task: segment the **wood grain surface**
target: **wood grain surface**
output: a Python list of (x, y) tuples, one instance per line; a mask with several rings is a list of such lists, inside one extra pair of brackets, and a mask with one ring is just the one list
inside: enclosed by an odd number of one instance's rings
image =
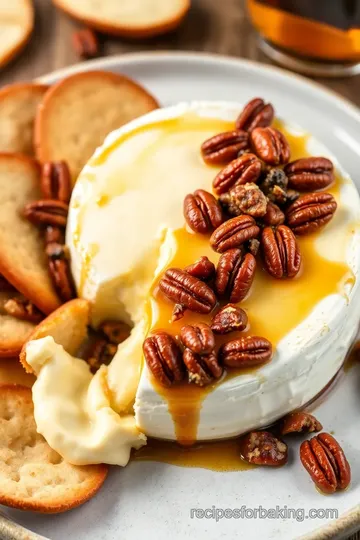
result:
[[(247, 17), (244, 0), (193, 0), (193, 6), (188, 17), (180, 29), (171, 35), (138, 42), (101, 37), (101, 55), (106, 56), (130, 52), (161, 50), (204, 51), (239, 57), (244, 57), (267, 63), (271, 62), (258, 50), (256, 36)], [(12, 82), (29, 80), (57, 69), (77, 63), (79, 60), (72, 48), (71, 39), (72, 32), (80, 26), (55, 9), (50, 0), (34, 0), (36, 11), (36, 22), (35, 31), (29, 44), (20, 56), (8, 66), (0, 71), (0, 86)], [(360, 76), (351, 78), (334, 80), (318, 80), (328, 87), (338, 92), (360, 106)], [(360, 533), (351, 537), (351, 540), (360, 540)]]

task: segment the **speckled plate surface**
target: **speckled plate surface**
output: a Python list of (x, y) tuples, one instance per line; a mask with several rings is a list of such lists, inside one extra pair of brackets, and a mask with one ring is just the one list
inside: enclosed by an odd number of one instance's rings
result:
[[(260, 538), (286, 540), (303, 537), (315, 539), (346, 537), (360, 527), (360, 444), (359, 421), (360, 399), (360, 365), (356, 365), (340, 376), (330, 393), (316, 404), (316, 413), (327, 431), (332, 431), (344, 447), (352, 467), (353, 481), (347, 492), (325, 497), (317, 492), (297, 458), (298, 444), (291, 445), (293, 450), (288, 466), (278, 470), (259, 469), (232, 473), (221, 473), (200, 469), (181, 468), (160, 463), (132, 463), (124, 469), (113, 469), (102, 491), (91, 501), (79, 509), (57, 516), (43, 516), (0, 508), (4, 516), (38, 534), (30, 533), (0, 516), (0, 539), (39, 539), (39, 535), (55, 540), (74, 538), (78, 540), (136, 540), (145, 534), (148, 540), (204, 539), (211, 540), (241, 538), (249, 540)], [(92, 69), (104, 69), (125, 73), (143, 83), (164, 105), (193, 100), (226, 100), (243, 102), (256, 95), (263, 96), (274, 104), (278, 115), (299, 124), (325, 144), (360, 187), (360, 115), (358, 109), (336, 95), (305, 79), (279, 69), (246, 61), (216, 56), (195, 54), (154, 53), (127, 55), (85, 63), (42, 78), (42, 82), (51, 83), (71, 73)], [(254, 509), (263, 510), (275, 509), (271, 517), (253, 517)], [(225, 509), (240, 509), (238, 513), (226, 514)], [(317, 518), (311, 518), (311, 509), (316, 509)], [(284, 509), (290, 510), (290, 516), (284, 517)], [(216, 514), (224, 517), (215, 520)]]

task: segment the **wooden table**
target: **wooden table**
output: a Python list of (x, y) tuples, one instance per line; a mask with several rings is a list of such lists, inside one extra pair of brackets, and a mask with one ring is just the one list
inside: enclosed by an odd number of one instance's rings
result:
[[(213, 52), (236, 57), (244, 57), (267, 63), (270, 63), (257, 47), (255, 34), (247, 18), (244, 0), (193, 0), (193, 6), (188, 18), (181, 28), (174, 34), (146, 41), (136, 42), (106, 38), (102, 39), (102, 54), (106, 56), (130, 52), (138, 52), (146, 50), (176, 50)], [(34, 0), (36, 8), (36, 27), (32, 40), (20, 57), (0, 73), (0, 86), (7, 83), (31, 79), (79, 61), (71, 46), (71, 34), (79, 25), (68, 18), (54, 8), (49, 0)], [(323, 84), (341, 94), (360, 106), (360, 77), (338, 80), (322, 80)], [(351, 540), (360, 540), (360, 532), (351, 538)]]

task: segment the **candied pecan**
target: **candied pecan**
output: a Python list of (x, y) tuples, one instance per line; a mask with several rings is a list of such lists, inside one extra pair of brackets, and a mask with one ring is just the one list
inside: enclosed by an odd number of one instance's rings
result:
[(286, 212), (286, 224), (292, 229), (294, 233), (300, 235), (312, 233), (316, 231), (328, 223), (332, 218), (337, 208), (337, 204), (332, 194), (319, 192), (306, 194), (298, 198), (294, 203), (290, 205)]
[(250, 239), (249, 241), (245, 243), (245, 245), (246, 251), (250, 252), (255, 258), (260, 248), (260, 241), (257, 239)]
[(109, 343), (106, 339), (98, 338), (92, 342), (90, 349), (87, 352), (85, 359), (89, 365), (93, 374), (100, 369), (101, 365), (109, 365), (115, 355), (117, 351), (117, 347), (114, 343)]
[(287, 163), (290, 158), (290, 148), (288, 142), (283, 134), (277, 129), (270, 127), (260, 127), (253, 130), (250, 135), (250, 141), (252, 149), (256, 155), (266, 163), (270, 165), (281, 165)]
[(246, 153), (231, 162), (217, 174), (213, 181), (213, 188), (215, 193), (219, 195), (228, 191), (237, 185), (251, 182), (255, 183), (260, 176), (262, 169), (262, 163), (253, 153)]
[(185, 267), (183, 270), (192, 276), (197, 278), (203, 281), (210, 281), (215, 275), (215, 266), (206, 256), (202, 256), (192, 264)]
[(284, 435), (291, 433), (295, 433), (314, 432), (321, 431), (322, 427), (321, 423), (312, 415), (304, 411), (299, 411), (288, 414), (284, 417), (281, 422), (280, 433)]
[(72, 277), (70, 270), (69, 261), (65, 258), (49, 258), (48, 262), (50, 275), (52, 279), (54, 286), (58, 293), (61, 299), (65, 302), (70, 300), (76, 296), (75, 289)]
[(283, 224), (285, 220), (285, 215), (282, 211), (277, 205), (270, 201), (269, 201), (267, 205), (266, 212), (261, 221), (265, 224), (271, 226), (275, 226)]
[(217, 252), (222, 253), (232, 248), (238, 247), (248, 240), (258, 237), (260, 230), (254, 219), (250, 216), (243, 215), (241, 216), (235, 217), (227, 221), (218, 227), (213, 233), (210, 238), (210, 246)]
[(266, 212), (267, 205), (267, 201), (266, 197), (256, 184), (252, 183), (248, 183), (243, 185), (238, 185), (231, 190), (231, 191), (221, 195), (219, 199), (221, 204), (227, 213), (233, 216), (238, 216), (242, 214), (246, 214), (256, 218), (264, 216)]
[(219, 352), (222, 363), (226, 366), (232, 368), (253, 367), (265, 363), (270, 360), (272, 353), (272, 344), (265, 338), (254, 336), (247, 336), (245, 337), (237, 338), (222, 345)]
[(289, 180), (289, 185), (296, 190), (301, 191), (314, 191), (321, 190), (329, 186), (334, 181), (334, 168), (332, 163), (329, 159), (322, 157), (309, 157), (305, 158), (302, 158), (287, 164), (284, 170)]
[(234, 248), (223, 253), (219, 259), (216, 272), (215, 289), (218, 295), (223, 298), (228, 298), (230, 302), (237, 303), (244, 299), (247, 295), (251, 287), (255, 275), (256, 263), (254, 256), (250, 253), (243, 255), (240, 249)]
[(186, 348), (183, 354), (183, 360), (188, 372), (189, 382), (197, 384), (199, 386), (204, 386), (211, 383), (213, 379), (217, 379), (221, 377), (223, 370), (218, 361), (216, 353), (213, 350), (210, 354), (204, 355), (200, 355), (193, 353), (190, 349)]
[(208, 285), (178, 268), (170, 268), (165, 272), (164, 277), (160, 280), (159, 285), (160, 290), (171, 300), (177, 304), (181, 304), (190, 310), (200, 313), (210, 313), (216, 304), (216, 298), (214, 293)]
[(131, 329), (129, 325), (125, 323), (120, 321), (116, 321), (106, 320), (100, 325), (99, 330), (106, 336), (110, 343), (117, 345), (125, 341), (130, 335)]
[(184, 368), (182, 358), (181, 351), (174, 338), (165, 332), (158, 331), (144, 341), (143, 350), (145, 359), (150, 370), (157, 381), (164, 386), (170, 387), (173, 383), (180, 382), (184, 377)]
[(270, 227), (265, 227), (262, 232), (261, 241), (261, 245), (265, 269), (272, 276), (279, 279), (284, 277), (293, 278), (299, 272), (301, 264), (301, 254), (295, 236), (289, 227), (281, 225), (274, 229)]
[(202, 144), (201, 149), (202, 156), (205, 162), (212, 165), (225, 165), (237, 157), (240, 152), (248, 147), (248, 133), (241, 130), (233, 130), (235, 131), (224, 132), (216, 135), (208, 139)]
[(1, 273), (0, 276), (0, 292), (9, 292), (16, 291), (16, 290), (7, 280)]
[(58, 162), (47, 162), (43, 164), (40, 185), (44, 199), (51, 199), (60, 201), (65, 203), (69, 203), (71, 194), (71, 175), (67, 163), (63, 160)]
[(184, 315), (187, 309), (184, 305), (180, 304), (175, 304), (173, 310), (171, 320), (171, 322), (175, 322), (181, 319)]
[(325, 493), (332, 493), (337, 490), (346, 489), (350, 483), (351, 479), (351, 473), (349, 464), (342, 449), (334, 437), (327, 433), (321, 433), (308, 441), (304, 441), (301, 445), (300, 450), (300, 458), (303, 465), (318, 488)]
[(18, 319), (28, 321), (34, 323), (39, 323), (44, 317), (44, 316), (37, 307), (28, 300), (22, 296), (17, 296), (6, 301), (4, 305), (4, 309), (8, 315), (10, 315)]
[(183, 209), (185, 218), (187, 223), (192, 230), (199, 233), (207, 233), (212, 231), (218, 227), (223, 221), (222, 209), (218, 202), (212, 194), (204, 190), (196, 190), (194, 194), (190, 194), (185, 197)]
[(248, 317), (244, 310), (233, 304), (229, 303), (219, 310), (219, 312), (214, 316), (212, 320), (211, 327), (212, 331), (216, 334), (226, 334), (235, 331), (241, 331), (245, 329), (247, 325), (248, 321)]
[(195, 325), (187, 325), (182, 327), (180, 336), (184, 347), (190, 350), (196, 354), (202, 355), (211, 353), (215, 347), (215, 338), (213, 333), (211, 329), (207, 324), (203, 323), (199, 323)]
[(61, 227), (66, 227), (68, 208), (68, 204), (64, 203), (64, 202), (52, 199), (46, 199), (44, 200), (39, 200), (28, 203), (24, 208), (23, 215), (31, 222), (37, 225), (49, 225)]
[(99, 45), (97, 37), (94, 31), (90, 28), (86, 28), (73, 32), (72, 39), (73, 47), (78, 56), (82, 58), (87, 59), (94, 58), (99, 55)]
[(64, 244), (65, 242), (65, 238), (64, 229), (60, 227), (56, 227), (48, 225), (45, 229), (45, 244), (57, 243), (58, 244)]
[(265, 104), (264, 100), (260, 98), (253, 98), (250, 102), (246, 104), (236, 121), (236, 128), (244, 130), (250, 132), (255, 128), (260, 127), (265, 127), (269, 126), (272, 122), (274, 117), (274, 110), (273, 106), (269, 103)]
[(243, 459), (252, 464), (266, 466), (281, 466), (287, 463), (288, 455), (288, 449), (286, 444), (271, 433), (266, 431), (254, 431), (249, 433), (240, 439), (240, 454)]

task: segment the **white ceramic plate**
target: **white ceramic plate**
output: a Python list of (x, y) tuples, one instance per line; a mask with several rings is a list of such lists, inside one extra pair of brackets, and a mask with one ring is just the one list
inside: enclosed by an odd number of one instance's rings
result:
[[(353, 478), (351, 486), (346, 492), (326, 497), (319, 494), (299, 462), (296, 444), (288, 466), (278, 470), (259, 469), (234, 473), (218, 473), (201, 469), (186, 469), (159, 463), (132, 463), (124, 469), (113, 469), (102, 491), (91, 501), (79, 509), (57, 516), (44, 516), (3, 509), (6, 515), (29, 529), (54, 540), (73, 538), (80, 540), (137, 540), (144, 535), (149, 540), (204, 539), (211, 540), (241, 538), (249, 540), (260, 538), (286, 540), (307, 536), (314, 538), (344, 538), (360, 526), (360, 437), (359, 428), (360, 394), (360, 364), (343, 376), (326, 399), (316, 407), (316, 413), (327, 431), (332, 431), (344, 447), (352, 468)], [(128, 55), (90, 62), (43, 77), (42, 82), (51, 83), (71, 73), (92, 69), (104, 69), (125, 73), (141, 82), (165, 105), (187, 100), (224, 100), (244, 102), (255, 96), (262, 96), (273, 103), (279, 116), (297, 123), (313, 134), (327, 146), (360, 187), (360, 115), (358, 110), (347, 101), (311, 82), (282, 70), (246, 61), (208, 55), (155, 53)], [(191, 519), (191, 509), (233, 509), (247, 506), (249, 516), (254, 508), (293, 508), (293, 518), (246, 519), (224, 518), (218, 521), (212, 518)], [(319, 510), (323, 516), (329, 508), (338, 512), (339, 519), (306, 518), (311, 508)], [(6, 538), (23, 538), (15, 528)]]

